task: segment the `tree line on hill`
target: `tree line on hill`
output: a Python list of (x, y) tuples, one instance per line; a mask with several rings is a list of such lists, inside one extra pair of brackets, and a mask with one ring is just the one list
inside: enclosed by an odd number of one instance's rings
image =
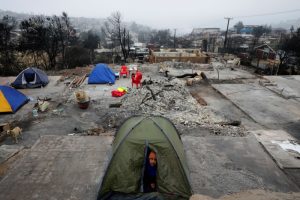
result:
[[(63, 12), (60, 16), (55, 15), (51, 16), (38, 15), (30, 16), (21, 20), (17, 20), (14, 16), (4, 15), (0, 21), (0, 75), (15, 75), (23, 69), (29, 66), (37, 66), (46, 70), (56, 70), (76, 67), (94, 63), (95, 62), (111, 62), (111, 58), (115, 55), (108, 55), (108, 57), (103, 57), (96, 55), (94, 50), (100, 47), (111, 49), (117, 49), (122, 55), (121, 59), (126, 62), (129, 55), (129, 51), (130, 47), (133, 43), (129, 29), (136, 29), (137, 35), (140, 42), (149, 42), (154, 43), (158, 46), (172, 47), (174, 43), (170, 30), (149, 30), (145, 28), (141, 31), (134, 22), (129, 28), (122, 20), (122, 16), (120, 12), (114, 12), (106, 20), (100, 31), (90, 30), (86, 32), (77, 32), (70, 19), (67, 13)], [(183, 43), (189, 43), (183, 40)], [(181, 41), (179, 37), (177, 41)]]
[(100, 38), (92, 32), (84, 33), (81, 38), (77, 35), (75, 30), (71, 23), (67, 13), (63, 12), (61, 16), (33, 16), (23, 20), (18, 23), (14, 17), (8, 16), (4, 16), (0, 21), (0, 75), (11, 75), (17, 73), (21, 69), (29, 65), (38, 66), (47, 70), (54, 70), (73, 67), (84, 64), (88, 64), (91, 62), (93, 54), (91, 53), (98, 45)]

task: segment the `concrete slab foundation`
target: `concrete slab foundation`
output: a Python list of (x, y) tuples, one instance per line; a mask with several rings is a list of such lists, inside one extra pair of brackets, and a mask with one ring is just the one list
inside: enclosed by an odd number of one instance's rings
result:
[(0, 199), (6, 200), (7, 199), (49, 199), (53, 200), (70, 199), (96, 199), (106, 160), (108, 150), (112, 141), (112, 137), (98, 136), (75, 137), (69, 136), (43, 136), (32, 148), (7, 174), (0, 183)]
[(190, 170), (191, 184), (194, 192), (214, 197), (218, 197), (226, 194), (239, 192), (244, 190), (257, 189), (262, 189), (281, 192), (300, 191), (297, 187), (276, 165), (273, 161), (263, 149), (254, 137), (235, 138), (233, 141), (231, 137), (199, 137), (185, 136), (182, 137)]
[(276, 93), (281, 95), (286, 98), (292, 98), (297, 100), (300, 101), (300, 86), (299, 88), (300, 80), (300, 76), (264, 76), (264, 78), (269, 80), (273, 83), (275, 83), (275, 85), (273, 86), (265, 86)]
[(280, 97), (269, 90), (261, 86), (252, 84), (214, 84), (213, 87), (220, 91), (223, 95), (229, 99), (237, 106), (251, 117), (255, 121), (262, 125), (277, 124), (284, 124), (298, 121), (300, 118), (300, 104), (296, 101), (285, 99)]

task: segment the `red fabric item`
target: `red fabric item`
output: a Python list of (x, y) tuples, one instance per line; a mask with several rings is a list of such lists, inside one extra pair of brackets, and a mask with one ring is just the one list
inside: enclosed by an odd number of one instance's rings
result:
[(111, 93), (113, 97), (120, 97), (124, 95), (125, 93), (126, 95), (126, 91), (121, 92), (117, 90), (113, 90)]

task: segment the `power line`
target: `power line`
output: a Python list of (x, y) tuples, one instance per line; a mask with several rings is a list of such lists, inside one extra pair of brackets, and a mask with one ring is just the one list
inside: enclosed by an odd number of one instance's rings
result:
[(265, 16), (276, 15), (290, 13), (296, 12), (300, 12), (300, 9), (296, 9), (292, 10), (282, 11), (269, 13), (259, 14), (254, 15), (242, 16), (236, 16), (233, 18), (247, 18), (254, 17)]

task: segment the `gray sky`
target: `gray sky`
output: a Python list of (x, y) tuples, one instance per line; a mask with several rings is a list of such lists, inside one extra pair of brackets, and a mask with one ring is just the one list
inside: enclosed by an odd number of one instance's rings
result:
[[(44, 14), (46, 15), (61, 14), (62, 11), (66, 11), (70, 16), (79, 17), (107, 18), (112, 12), (117, 11), (121, 12), (125, 21), (135, 21), (138, 23), (148, 25), (154, 28), (176, 28), (180, 31), (188, 30), (194, 27), (218, 27), (225, 29), (226, 25), (225, 16), (236, 17), (231, 22), (232, 25), (241, 20), (246, 24), (270, 24), (292, 19), (296, 19), (300, 18), (300, 0), (204, 0), (115, 0), (28, 0), (0, 0), (0, 9), (33, 14)], [(246, 16), (294, 10), (298, 9), (298, 12), (293, 12), (269, 16), (262, 16), (241, 18), (236, 16)]]

